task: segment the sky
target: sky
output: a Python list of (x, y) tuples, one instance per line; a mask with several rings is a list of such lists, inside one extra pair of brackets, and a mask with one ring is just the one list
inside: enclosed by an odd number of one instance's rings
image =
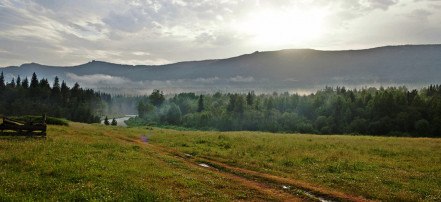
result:
[(274, 0), (113, 0), (0, 0), (0, 67), (33, 62), (48, 65), (68, 66), (82, 64), (94, 60), (106, 61), (111, 63), (153, 65), (195, 60), (226, 58), (259, 51), (307, 48), (326, 50), (362, 49), (388, 45), (421, 44), (441, 44), (441, 0)]

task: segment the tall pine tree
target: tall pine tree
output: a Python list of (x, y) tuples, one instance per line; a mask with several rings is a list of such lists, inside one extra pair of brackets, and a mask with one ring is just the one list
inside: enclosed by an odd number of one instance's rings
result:
[(104, 124), (107, 125), (109, 125), (110, 124), (107, 116), (106, 116), (104, 120)]
[(19, 87), (21, 86), (21, 79), (19, 74), (16, 81), (16, 86)]
[(23, 88), (28, 88), (29, 86), (28, 78), (26, 76), (21, 85)]
[(58, 96), (60, 94), (61, 90), (61, 89), (58, 77), (56, 76), (54, 80), (54, 81), (51, 93), (52, 93), (53, 96)]
[(204, 110), (203, 95), (200, 95), (198, 102), (198, 107), (197, 111), (200, 112), (202, 112)]
[(36, 73), (34, 72), (32, 76), (31, 81), (30, 88), (37, 88), (39, 85), (39, 81), (38, 81)]
[(2, 71), (0, 77), (0, 89), (4, 89), (5, 87), (4, 75)]
[(112, 126), (116, 126), (117, 124), (117, 122), (115, 118), (114, 117), (111, 123)]

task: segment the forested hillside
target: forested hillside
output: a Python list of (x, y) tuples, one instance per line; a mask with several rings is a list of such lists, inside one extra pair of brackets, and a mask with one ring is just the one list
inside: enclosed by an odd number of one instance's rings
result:
[(362, 134), (400, 136), (422, 136), (441, 137), (441, 85), (432, 86), (418, 90), (409, 90), (405, 87), (392, 87), (385, 89), (368, 88), (348, 90), (344, 87), (332, 88), (328, 87), (313, 94), (305, 95), (282, 93), (284, 94), (256, 95), (252, 91), (247, 94), (228, 94), (216, 93), (212, 95), (197, 95), (193, 93), (182, 93), (166, 100), (163, 95), (157, 90), (137, 105), (140, 118), (130, 119), (129, 123), (135, 125), (167, 125), (178, 126), (195, 129), (230, 131), (238, 130), (311, 133), (326, 134)]
[(102, 95), (90, 89), (82, 89), (77, 82), (71, 89), (63, 80), (60, 85), (59, 77), (55, 77), (52, 88), (47, 79), (38, 80), (37, 76), (34, 72), (30, 82), (27, 77), (22, 80), (19, 75), (17, 78), (5, 83), (3, 71), (0, 76), (0, 114), (9, 116), (24, 115), (41, 115), (45, 113), (50, 116), (65, 118), (74, 121), (90, 123), (96, 123), (100, 122), (100, 116), (97, 114), (102, 114), (106, 104), (102, 101), (101, 96), (110, 97), (107, 95)]

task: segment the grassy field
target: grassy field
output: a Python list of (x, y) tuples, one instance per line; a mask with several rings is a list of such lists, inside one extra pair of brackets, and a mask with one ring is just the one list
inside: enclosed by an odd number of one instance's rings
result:
[[(313, 200), (300, 191), (282, 190), (282, 184), (270, 183), (272, 179), (297, 185), (304, 190), (326, 190), (322, 192), (337, 192), (369, 199), (414, 201), (419, 200), (434, 201), (441, 200), (441, 140), (425, 138), (396, 138), (357, 136), (326, 136), (295, 134), (279, 134), (252, 132), (207, 132), (181, 131), (153, 128), (127, 128), (94, 124), (90, 125), (70, 122), (68, 126), (48, 126), (48, 134), (46, 139), (0, 137), (0, 201), (19, 200), (188, 200), (220, 201), (241, 200), (277, 200), (306, 199)], [(151, 133), (149, 144), (142, 142), (140, 137)], [(198, 165), (201, 161), (217, 169), (206, 169)], [(319, 187), (313, 189), (307, 187)]]
[(48, 126), (47, 139), (21, 138), (0, 137), (0, 201), (69, 200), (124, 200), (128, 201), (179, 200), (239, 200), (243, 199), (252, 200), (274, 200), (274, 198), (222, 176), (208, 170), (187, 164), (175, 158), (154, 152), (138, 142), (141, 134), (146, 134), (147, 130), (143, 129), (128, 129), (120, 127), (105, 126), (96, 124), (92, 125), (73, 123), (68, 126)]
[(182, 152), (234, 166), (259, 172), (307, 182), (313, 185), (339, 191), (356, 196), (362, 196), (368, 199), (413, 201), (420, 200), (437, 201), (441, 200), (441, 140), (426, 138), (405, 138), (385, 137), (325, 135), (285, 134), (259, 133), (255, 132), (196, 132), (156, 129), (154, 134), (151, 138), (152, 143), (174, 148)]

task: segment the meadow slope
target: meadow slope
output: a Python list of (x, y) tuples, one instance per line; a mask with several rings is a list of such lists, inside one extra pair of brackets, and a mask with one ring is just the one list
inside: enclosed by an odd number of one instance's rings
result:
[[(95, 124), (84, 124), (71, 122), (69, 126), (49, 126), (47, 139), (19, 138), (0, 137), (0, 201), (11, 200), (189, 200), (221, 201), (240, 200), (316, 200), (320, 198), (343, 201), (376, 200), (441, 200), (441, 140), (426, 138), (394, 138), (359, 136), (325, 136), (298, 134), (282, 134), (251, 132), (214, 132), (180, 131), (155, 128), (128, 128)], [(151, 134), (148, 143), (143, 142), (141, 136)], [(210, 166), (205, 168), (199, 164)]]
[(190, 165), (174, 157), (167, 156), (153, 151), (139, 143), (140, 135), (149, 131), (142, 129), (131, 129), (93, 124), (70, 123), (70, 126), (49, 126), (47, 139), (21, 138), (12, 138), (0, 137), (0, 201), (69, 200), (124, 200), (128, 201), (189, 200), (227, 201), (232, 200), (276, 200), (280, 197), (276, 194), (266, 193), (242, 183), (198, 166)]
[[(328, 192), (332, 190), (354, 196), (361, 196), (368, 199), (377, 200), (389, 200), (412, 201), (427, 200), (432, 201), (441, 200), (441, 139), (425, 138), (410, 138), (334, 135), (284, 134), (257, 132), (210, 132), (178, 131), (162, 129), (157, 129), (151, 139), (152, 144), (172, 148), (177, 151), (197, 157), (208, 162), (212, 161), (223, 164), (283, 178), (297, 180), (293, 185), (304, 189), (319, 192), (324, 189)], [(243, 171), (241, 175), (248, 175)]]

